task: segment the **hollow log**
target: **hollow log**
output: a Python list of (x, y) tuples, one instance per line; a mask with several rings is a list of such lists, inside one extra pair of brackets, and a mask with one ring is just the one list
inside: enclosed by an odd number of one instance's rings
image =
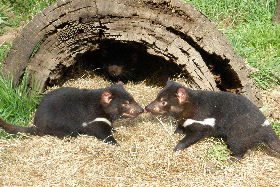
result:
[(67, 0), (61, 0), (39, 13), (24, 27), (20, 36), (16, 38), (8, 55), (4, 62), (3, 75), (12, 75), (15, 83), (20, 82), (23, 75), (26, 71), (32, 74), (40, 84), (41, 91), (49, 83), (62, 78), (66, 69), (72, 67), (76, 64), (79, 55), (100, 50), (103, 43), (107, 40), (122, 43), (134, 42), (144, 47), (147, 54), (159, 57), (169, 62), (179, 65), (187, 74), (190, 87), (198, 89), (231, 91), (246, 96), (256, 104), (260, 105), (257, 89), (249, 77), (249, 73), (243, 59), (236, 54), (224, 35), (217, 29), (216, 25), (212, 23), (200, 12), (195, 9), (190, 3), (186, 3), (178, 0)]

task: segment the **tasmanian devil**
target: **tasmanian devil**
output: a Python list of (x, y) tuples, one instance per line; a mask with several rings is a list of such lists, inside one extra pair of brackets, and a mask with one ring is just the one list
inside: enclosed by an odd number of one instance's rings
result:
[(118, 43), (114, 42), (104, 41), (105, 42), (101, 42), (101, 48), (99, 52), (94, 56), (89, 56), (88, 61), (89, 59), (91, 63), (96, 65), (95, 69), (96, 68), (101, 69), (97, 71), (103, 74), (104, 74), (107, 79), (114, 82), (123, 81), (121, 82), (126, 82), (129, 80), (133, 80), (137, 72), (137, 68), (140, 64), (140, 57), (136, 51), (136, 48), (131, 45), (127, 44), (123, 44), (121, 45)]
[(135, 75), (137, 72), (137, 64), (138, 66), (137, 59), (138, 59), (137, 55), (133, 53), (134, 54), (126, 54), (110, 55), (105, 58), (105, 60), (103, 60), (103, 68), (105, 75), (110, 80), (114, 82), (121, 81), (126, 82), (129, 80), (133, 80)]
[(178, 122), (178, 126), (175, 133), (183, 133), (187, 135), (178, 143), (174, 150), (175, 151), (182, 150), (191, 145), (206, 137), (219, 137), (223, 139), (232, 153), (231, 155), (238, 158), (242, 158), (247, 150), (260, 143), (265, 143), (272, 149), (279, 153), (280, 153), (280, 141), (276, 134), (265, 117), (253, 103), (243, 96), (231, 93), (195, 90), (189, 89), (173, 81), (168, 81), (166, 87), (161, 90), (156, 99), (145, 108), (149, 112), (153, 114), (157, 114), (173, 116)]
[(134, 118), (144, 111), (135, 101), (131, 95), (126, 91), (121, 83), (119, 83), (103, 89), (82, 89), (67, 87), (60, 88), (50, 92), (43, 97), (36, 111), (34, 119), (34, 126), (30, 127), (21, 127), (5, 123), (4, 121), (0, 119), (0, 126), (9, 133), (15, 134), (19, 132), (32, 134), (35, 135), (53, 135), (61, 138), (67, 136), (76, 136), (79, 134), (85, 134), (93, 136), (107, 143), (116, 144), (116, 141), (112, 135), (112, 124), (117, 118), (124, 117)]

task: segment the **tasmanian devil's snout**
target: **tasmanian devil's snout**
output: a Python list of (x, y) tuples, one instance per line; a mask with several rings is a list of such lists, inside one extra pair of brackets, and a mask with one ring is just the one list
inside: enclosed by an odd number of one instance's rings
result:
[(159, 114), (164, 114), (168, 111), (165, 110), (165, 106), (167, 105), (163, 105), (162, 102), (156, 100), (154, 101), (145, 107), (145, 109), (147, 112), (151, 112), (151, 113), (156, 115)]
[(145, 110), (148, 112), (154, 112), (155, 108), (154, 102), (151, 103), (145, 107)]
[(145, 111), (144, 110), (142, 107), (140, 107), (136, 102), (132, 102), (134, 103), (128, 104), (124, 106), (126, 110), (125, 111), (123, 114), (124, 117), (136, 117)]
[(113, 77), (117, 77), (121, 75), (123, 71), (123, 66), (111, 65), (110, 67), (109, 65), (107, 69), (109, 74), (110, 75)]
[(136, 104), (132, 106), (130, 112), (130, 113), (134, 115), (138, 115), (144, 112), (144, 109), (138, 105)]

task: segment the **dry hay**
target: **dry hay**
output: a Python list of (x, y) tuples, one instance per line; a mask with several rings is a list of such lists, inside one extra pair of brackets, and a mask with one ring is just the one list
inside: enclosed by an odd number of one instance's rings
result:
[[(280, 159), (273, 157), (267, 149), (262, 147), (249, 152), (241, 162), (230, 162), (229, 153), (222, 142), (212, 138), (202, 141), (180, 152), (172, 152), (173, 148), (181, 137), (180, 135), (173, 135), (174, 128), (168, 119), (157, 119), (149, 114), (144, 114), (135, 119), (117, 120), (116, 125), (117, 132), (113, 134), (121, 146), (107, 145), (89, 136), (83, 136), (61, 140), (54, 137), (46, 136), (42, 137), (30, 136), (23, 140), (12, 139), (14, 140), (0, 139), (1, 150), (0, 170), (1, 174), (0, 185), (15, 186), (52, 186), (56, 185), (63, 186), (166, 186), (280, 186)], [(153, 99), (160, 88), (148, 86), (143, 82), (138, 84), (126, 84), (126, 88), (143, 107)], [(66, 82), (64, 86), (70, 86), (86, 88), (97, 88), (104, 87), (111, 84), (98, 77), (84, 78)]]
[(280, 86), (269, 90), (267, 90), (262, 92), (262, 96), (264, 104), (263, 111), (264, 109), (264, 112), (268, 117), (269, 118), (276, 120), (280, 122)]

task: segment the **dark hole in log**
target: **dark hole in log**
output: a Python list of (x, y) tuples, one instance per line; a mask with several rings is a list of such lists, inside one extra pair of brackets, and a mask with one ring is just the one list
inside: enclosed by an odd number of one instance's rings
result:
[(48, 80), (47, 86), (60, 85), (70, 79), (75, 79), (83, 76), (86, 72), (89, 74), (95, 74), (103, 76), (106, 79), (112, 82), (123, 81), (125, 84), (129, 81), (138, 82), (146, 80), (147, 84), (151, 85), (164, 86), (168, 78), (174, 78), (178, 76), (188, 78), (188, 73), (184, 69), (184, 65), (179, 65), (172, 61), (167, 61), (165, 58), (155, 55), (147, 53), (147, 46), (143, 44), (135, 42), (128, 42), (112, 40), (101, 40), (96, 50), (89, 50), (84, 53), (78, 54), (75, 59), (76, 63), (68, 68), (64, 67), (58, 67), (57, 70), (62, 76), (58, 79), (52, 80)]
[(235, 93), (239, 93), (240, 89), (242, 86), (237, 74), (236, 73), (231, 67), (229, 64), (229, 60), (225, 59), (215, 54), (211, 54), (206, 51), (195, 42), (192, 38), (177, 30), (171, 27), (168, 27), (167, 30), (179, 36), (199, 52), (203, 60), (213, 75), (218, 88), (222, 91), (227, 91)]
[(204, 51), (201, 51), (203, 58), (205, 61), (207, 58), (206, 64), (214, 76), (218, 88), (223, 91), (226, 91), (235, 93), (239, 93), (240, 89), (242, 86), (239, 79), (237, 75), (232, 69), (228, 63), (229, 62), (228, 60), (224, 60), (220, 57), (216, 55), (212, 55)]

